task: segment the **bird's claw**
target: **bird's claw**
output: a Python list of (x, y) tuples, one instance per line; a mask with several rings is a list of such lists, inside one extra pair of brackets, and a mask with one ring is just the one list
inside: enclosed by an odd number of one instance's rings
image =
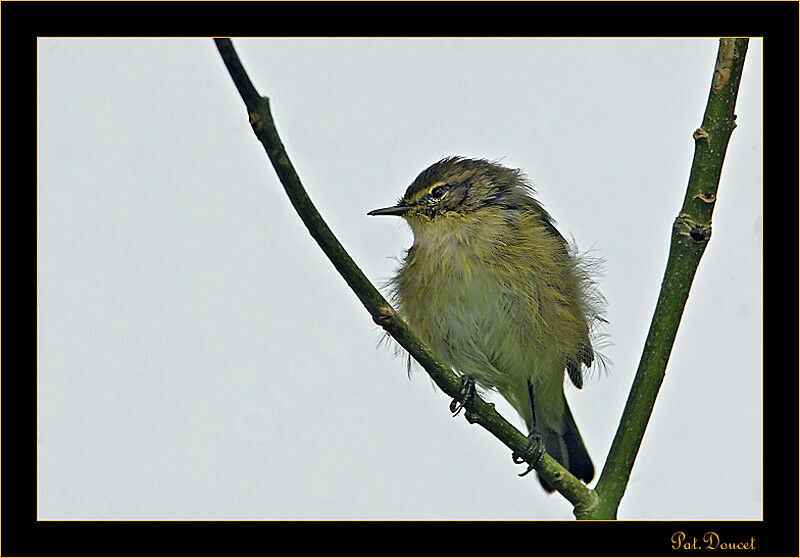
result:
[(453, 417), (456, 417), (470, 400), (476, 395), (475, 381), (473, 379), (466, 376), (462, 376), (462, 385), (459, 393), (459, 397), (453, 400), (450, 404), (450, 410), (453, 414)]
[(532, 434), (529, 438), (530, 442), (527, 448), (522, 452), (512, 452), (512, 459), (515, 464), (527, 463), (527, 469), (518, 475), (523, 477), (533, 470), (540, 462), (545, 452), (544, 444), (539, 434)]

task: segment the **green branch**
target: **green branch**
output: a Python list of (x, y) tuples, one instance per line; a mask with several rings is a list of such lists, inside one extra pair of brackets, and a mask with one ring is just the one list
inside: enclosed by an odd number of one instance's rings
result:
[[(338, 241), (309, 198), (287, 154), (276, 129), (267, 98), (260, 96), (250, 80), (230, 40), (225, 38), (214, 39), (227, 69), (245, 104), (254, 133), (263, 146), (292, 204), (311, 235), (359, 299), (375, 321), (421, 364), (439, 388), (452, 398), (461, 398), (461, 381), (451, 369), (436, 358), (414, 334), (367, 278)], [(476, 395), (465, 404), (465, 416), (469, 422), (478, 424), (490, 432), (515, 453), (523, 453), (528, 447), (530, 440), (494, 410), (494, 405), (486, 402)], [(535, 469), (538, 474), (572, 503), (577, 513), (584, 513), (596, 506), (596, 495), (549, 455), (545, 454)]]
[[(734, 108), (748, 43), (748, 39), (721, 39), (703, 125), (695, 133), (695, 154), (683, 207), (673, 226), (670, 252), (660, 294), (638, 370), (612, 446), (595, 490), (591, 490), (546, 453), (536, 468), (538, 474), (572, 503), (577, 519), (611, 519), (615, 518), (659, 390), (695, 272), (711, 234), (711, 219), (726, 148), (735, 124)], [(332, 233), (312, 203), (290, 161), (276, 130), (267, 98), (260, 96), (247, 75), (229, 39), (215, 39), (218, 50), (246, 106), (254, 133), (262, 144), (290, 200), (312, 236), (354, 292), (375, 321), (420, 363), (440, 389), (453, 398), (460, 398), (461, 382), (451, 369), (436, 358), (413, 333), (361, 271)], [(481, 425), (514, 452), (521, 453), (527, 449), (530, 440), (494, 410), (494, 406), (475, 395), (466, 405), (465, 416), (469, 422)]]
[(711, 87), (702, 126), (694, 132), (695, 152), (683, 206), (673, 225), (670, 250), (661, 290), (641, 359), (619, 426), (604, 467), (595, 489), (599, 497), (599, 504), (591, 513), (585, 514), (584, 519), (614, 519), (623, 495), (661, 384), (692, 282), (700, 260), (711, 236), (711, 219), (726, 150), (732, 132), (736, 125), (734, 110), (749, 39), (721, 39)]

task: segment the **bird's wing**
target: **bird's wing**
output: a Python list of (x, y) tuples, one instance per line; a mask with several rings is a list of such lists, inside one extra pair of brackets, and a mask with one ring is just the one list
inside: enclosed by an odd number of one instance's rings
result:
[[(569, 377), (573, 384), (579, 389), (583, 387), (583, 377), (582, 364), (589, 368), (592, 364), (594, 360), (594, 352), (588, 335), (587, 335), (575, 354), (568, 358), (566, 366)], [(563, 248), (564, 257), (575, 257), (571, 252), (569, 244), (555, 226), (554, 221), (550, 215), (541, 208), (541, 221), (548, 232), (560, 240), (560, 244)], [(583, 319), (588, 329), (588, 322), (585, 317)]]

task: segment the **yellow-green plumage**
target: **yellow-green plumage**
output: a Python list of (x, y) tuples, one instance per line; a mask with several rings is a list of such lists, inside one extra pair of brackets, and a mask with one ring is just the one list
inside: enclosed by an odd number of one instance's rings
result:
[(483, 160), (449, 158), (432, 165), (414, 181), (398, 205), (372, 214), (401, 214), (409, 224), (414, 234), (414, 243), (392, 283), (397, 307), (414, 332), (442, 359), (458, 373), (470, 377), (486, 389), (496, 388), (532, 427), (531, 399), (535, 400), (535, 426), (542, 435), (547, 451), (585, 481), (591, 480), (594, 471), (565, 400), (563, 386), (566, 368), (577, 387), (582, 387), (581, 364), (590, 365), (593, 357), (588, 328), (597, 311), (588, 292), (589, 282), (579, 261), (555, 228), (550, 217), (533, 198), (521, 173)]

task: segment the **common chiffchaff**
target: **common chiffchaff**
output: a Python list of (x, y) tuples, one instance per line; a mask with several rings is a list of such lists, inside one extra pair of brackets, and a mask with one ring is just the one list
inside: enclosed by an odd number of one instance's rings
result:
[[(457, 372), (469, 388), (496, 389), (520, 414), (529, 429), (532, 446), (546, 451), (582, 481), (590, 482), (595, 471), (564, 395), (564, 370), (577, 388), (583, 387), (583, 366), (590, 367), (595, 359), (589, 328), (599, 318), (602, 301), (587, 273), (587, 267), (554, 226), (552, 218), (532, 196), (532, 189), (522, 173), (485, 160), (449, 156), (421, 172), (395, 206), (370, 211), (369, 215), (401, 215), (413, 230), (414, 242), (391, 284), (398, 309), (411, 328), (434, 353)], [(540, 479), (545, 489), (553, 489)]]

